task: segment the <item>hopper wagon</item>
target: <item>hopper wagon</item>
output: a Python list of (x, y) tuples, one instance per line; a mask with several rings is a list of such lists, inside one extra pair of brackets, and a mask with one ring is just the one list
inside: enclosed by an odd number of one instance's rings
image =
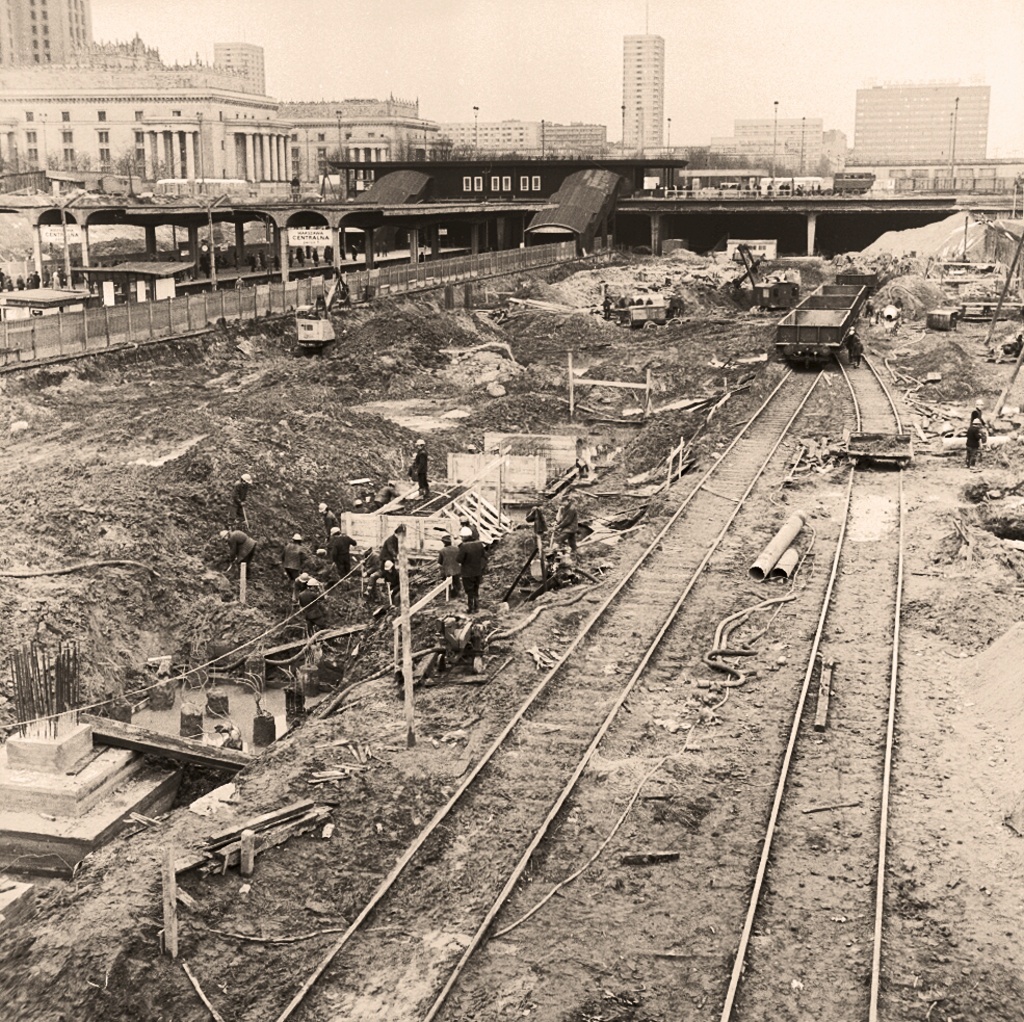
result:
[(862, 306), (868, 295), (868, 289), (862, 286), (846, 285), (823, 285), (809, 295), (779, 321), (776, 330), (776, 350), (788, 361), (803, 365), (819, 365), (834, 359), (845, 345), (847, 336), (858, 320)]

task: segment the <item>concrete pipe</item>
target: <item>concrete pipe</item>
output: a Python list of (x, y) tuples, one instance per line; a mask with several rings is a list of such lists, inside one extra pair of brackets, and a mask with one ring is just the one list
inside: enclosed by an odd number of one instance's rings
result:
[(764, 580), (786, 550), (793, 542), (804, 526), (806, 521), (806, 514), (802, 512), (795, 512), (787, 521), (764, 549), (749, 570), (750, 576), (754, 579), (760, 581)]
[(768, 575), (768, 579), (775, 579), (780, 578), (785, 580), (791, 578), (797, 568), (800, 554), (796, 546), (791, 546), (784, 551), (776, 564), (770, 571)]

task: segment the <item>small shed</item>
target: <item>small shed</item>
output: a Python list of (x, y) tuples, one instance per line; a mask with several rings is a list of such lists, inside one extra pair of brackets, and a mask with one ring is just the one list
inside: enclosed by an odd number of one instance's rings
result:
[(90, 296), (87, 292), (47, 288), (36, 288), (9, 292), (0, 292), (0, 320), (19, 320), (56, 314), (65, 311), (79, 311), (83, 309)]
[(148, 261), (132, 261), (105, 267), (89, 267), (77, 269), (91, 281), (100, 285), (104, 306), (117, 304), (119, 291), (121, 302), (143, 302), (174, 297), (176, 293), (176, 282), (194, 272), (194, 267), (191, 263)]

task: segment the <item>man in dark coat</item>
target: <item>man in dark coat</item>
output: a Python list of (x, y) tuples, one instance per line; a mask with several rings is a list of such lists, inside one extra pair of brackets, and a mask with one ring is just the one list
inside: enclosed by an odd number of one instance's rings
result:
[(356, 541), (341, 531), (340, 527), (334, 526), (331, 530), (331, 536), (326, 549), (327, 554), (334, 565), (340, 578), (347, 576), (352, 571), (351, 556), (351, 549), (356, 546)]
[(312, 635), (321, 628), (325, 627), (327, 618), (326, 600), (321, 590), (320, 584), (316, 579), (312, 578), (307, 582), (305, 591), (299, 594), (299, 605), (304, 614), (306, 623), (307, 635)]
[(450, 595), (456, 595), (460, 591), (461, 575), (461, 567), (458, 560), (459, 548), (453, 545), (450, 536), (446, 535), (442, 537), (442, 548), (439, 554), (438, 561), (441, 571), (441, 580), (450, 579)]
[(325, 540), (329, 541), (332, 529), (340, 525), (338, 517), (329, 507), (325, 502), (321, 502), (317, 508), (322, 518)]
[(579, 515), (574, 496), (570, 494), (563, 499), (554, 527), (556, 544), (560, 545), (565, 544), (575, 553), (577, 549), (577, 535), (579, 527)]
[(393, 562), (397, 563), (398, 559), (398, 535), (396, 531), (386, 539), (382, 545), (380, 552), (380, 560), (382, 563), (389, 560)]
[(482, 577), (486, 570), (487, 556), (486, 548), (480, 539), (473, 539), (471, 531), (465, 527), (460, 530), (461, 543), (458, 549), (457, 560), (460, 567), (462, 583), (466, 593), (469, 613), (476, 613), (479, 609), (479, 590)]
[(290, 542), (285, 545), (282, 556), (282, 565), (289, 579), (294, 582), (302, 571), (305, 554), (302, 546), (303, 538), (300, 533), (295, 533)]
[(241, 530), (222, 530), (219, 534), (221, 538), (227, 540), (231, 559), (230, 567), (243, 564), (247, 565), (247, 573), (251, 578), (252, 570), (252, 560), (257, 549), (258, 542)]
[(421, 439), (416, 441), (416, 452), (408, 473), (410, 479), (414, 479), (418, 484), (420, 498), (429, 497), (428, 470), (428, 455), (426, 449), (425, 441)]
[(234, 513), (237, 520), (245, 521), (248, 525), (246, 510), (246, 503), (252, 484), (252, 477), (247, 473), (243, 473), (234, 485), (232, 492), (232, 500)]
[(980, 460), (981, 448), (986, 441), (986, 435), (982, 423), (977, 419), (972, 419), (966, 434), (966, 464), (969, 469), (975, 467)]

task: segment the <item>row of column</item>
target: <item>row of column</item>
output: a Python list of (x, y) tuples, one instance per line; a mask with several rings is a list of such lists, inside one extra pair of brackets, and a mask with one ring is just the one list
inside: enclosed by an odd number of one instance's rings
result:
[(347, 150), (347, 157), (350, 162), (381, 162), (386, 161), (389, 157), (389, 150), (385, 147), (349, 147)]
[(252, 182), (267, 181), (288, 181), (291, 176), (288, 172), (288, 136), (284, 134), (245, 131), (235, 133), (236, 161), (238, 168), (238, 176)]
[[(201, 160), (199, 155), (200, 137), (198, 130), (151, 130), (146, 132), (145, 157), (145, 177), (151, 180), (161, 176), (173, 178), (194, 180), (197, 176)], [(204, 167), (203, 172), (210, 176), (212, 168)]]

